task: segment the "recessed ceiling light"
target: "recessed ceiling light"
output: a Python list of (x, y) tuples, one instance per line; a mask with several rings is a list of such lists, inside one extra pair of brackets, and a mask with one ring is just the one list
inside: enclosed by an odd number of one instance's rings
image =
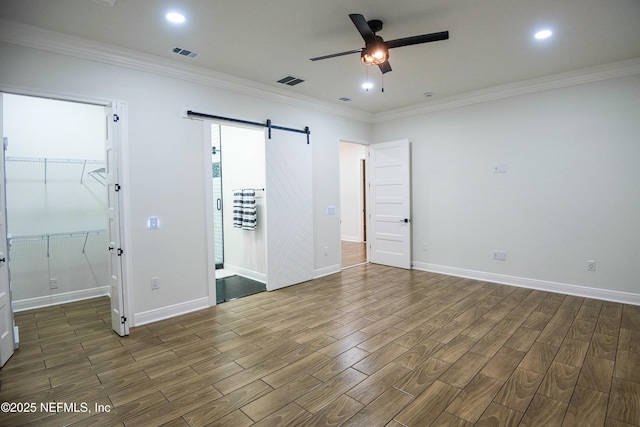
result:
[(534, 37), (539, 40), (545, 39), (550, 37), (553, 33), (552, 31), (548, 29), (543, 29), (545, 30), (541, 30), (535, 33)]
[(179, 13), (175, 12), (170, 12), (165, 15), (166, 19), (171, 22), (176, 23), (184, 23), (186, 19), (185, 16)]

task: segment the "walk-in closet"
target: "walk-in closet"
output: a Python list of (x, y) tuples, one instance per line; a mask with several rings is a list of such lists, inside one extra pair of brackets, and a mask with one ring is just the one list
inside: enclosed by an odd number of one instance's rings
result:
[(5, 161), (7, 205), (7, 217), (13, 305), (15, 311), (58, 304), (108, 294), (108, 248), (104, 154), (105, 150), (105, 107), (33, 97), (4, 94), (3, 99), (4, 132), (8, 142)]

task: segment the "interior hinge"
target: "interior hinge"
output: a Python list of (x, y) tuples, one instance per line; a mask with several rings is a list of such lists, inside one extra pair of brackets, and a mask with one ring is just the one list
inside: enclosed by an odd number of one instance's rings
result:
[(123, 250), (120, 248), (118, 248), (117, 251), (117, 255), (120, 256), (123, 254)]
[(115, 184), (115, 191), (117, 192), (121, 190), (121, 186), (119, 184)]
[(128, 319), (124, 316), (121, 316), (121, 324), (124, 324), (127, 320)]
[(119, 120), (119, 115), (117, 114), (113, 114), (113, 120), (114, 122), (118, 122)]

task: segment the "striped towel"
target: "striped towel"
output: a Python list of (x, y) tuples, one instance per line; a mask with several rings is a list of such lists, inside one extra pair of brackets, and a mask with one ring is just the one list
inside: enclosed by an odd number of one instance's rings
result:
[(239, 189), (233, 191), (233, 227), (237, 228), (241, 228), (245, 230), (255, 230), (257, 225), (256, 210), (255, 190), (251, 189)]

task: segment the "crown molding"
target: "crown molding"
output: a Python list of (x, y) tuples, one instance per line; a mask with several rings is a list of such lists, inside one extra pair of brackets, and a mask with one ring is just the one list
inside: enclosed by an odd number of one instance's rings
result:
[(444, 98), (440, 100), (434, 100), (404, 108), (373, 114), (374, 123), (394, 120), (460, 107), (523, 95), (598, 81), (640, 74), (640, 57), (622, 61), (576, 70), (518, 82), (466, 93), (461, 95)]
[(103, 63), (178, 79), (226, 90), (232, 92), (302, 108), (310, 109), (372, 124), (371, 113), (345, 107), (336, 106), (312, 97), (284, 92), (277, 88), (227, 74), (137, 51), (48, 30), (0, 18), (0, 41), (8, 43)]
[(13, 44), (94, 61), (192, 82), (258, 98), (302, 108), (310, 109), (371, 124), (394, 120), (486, 102), (592, 82), (640, 74), (640, 58), (636, 58), (547, 76), (494, 87), (378, 113), (371, 113), (346, 107), (342, 107), (307, 96), (289, 93), (273, 87), (245, 79), (145, 53), (19, 23), (0, 18), (0, 41)]

